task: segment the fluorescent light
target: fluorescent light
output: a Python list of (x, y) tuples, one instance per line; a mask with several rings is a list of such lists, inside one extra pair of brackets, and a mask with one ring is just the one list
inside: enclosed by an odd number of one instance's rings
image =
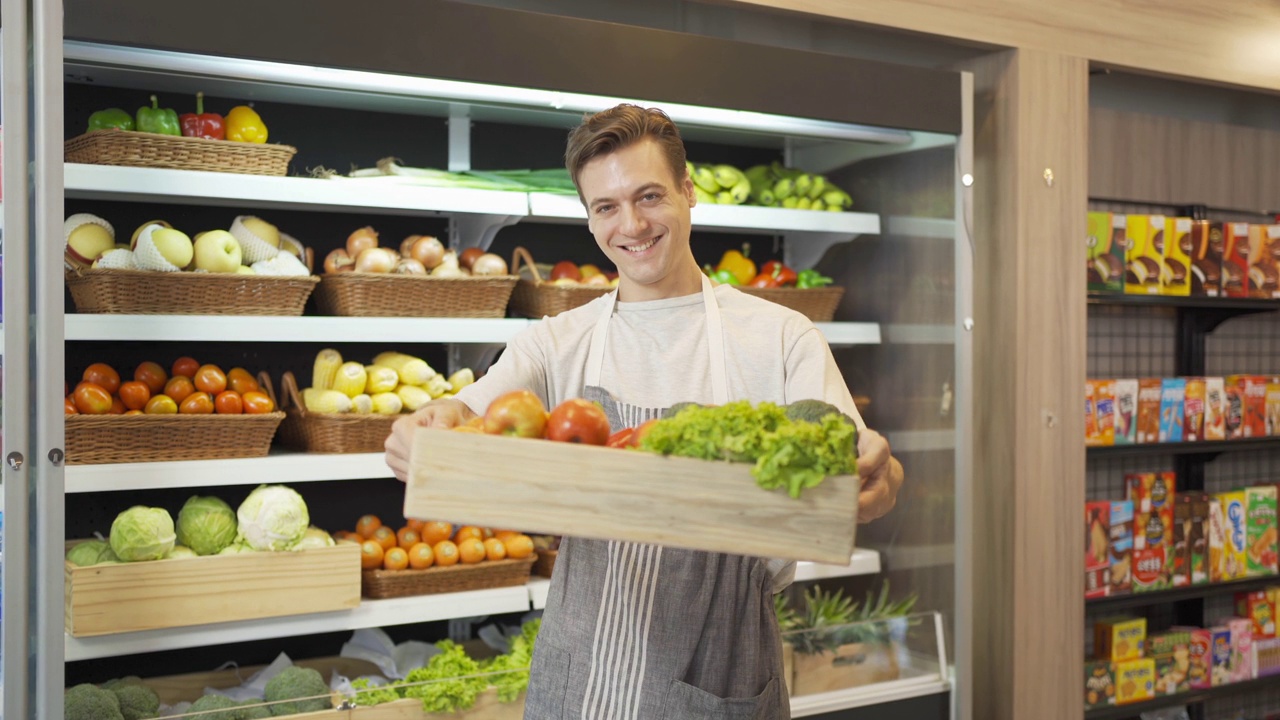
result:
[(628, 98), (620, 98), (343, 69), (234, 58), (71, 41), (64, 42), (65, 60), (126, 69), (139, 69), (175, 75), (203, 76), (290, 86), (514, 107), (574, 114), (594, 112), (625, 102), (661, 107), (676, 123), (709, 127), (814, 138), (894, 144), (909, 144), (913, 136), (907, 131), (761, 113)]

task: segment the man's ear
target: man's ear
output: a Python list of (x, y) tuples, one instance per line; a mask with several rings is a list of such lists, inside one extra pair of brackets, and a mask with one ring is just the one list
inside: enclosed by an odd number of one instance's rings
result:
[(681, 188), (691, 208), (697, 205), (697, 196), (694, 190), (694, 185), (687, 171), (686, 172), (681, 183)]

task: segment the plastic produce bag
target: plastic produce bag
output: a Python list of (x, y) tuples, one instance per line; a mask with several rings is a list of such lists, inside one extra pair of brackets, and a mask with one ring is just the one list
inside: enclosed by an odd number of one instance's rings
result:
[[(340, 657), (365, 660), (377, 666), (387, 679), (403, 679), (410, 670), (425, 666), (430, 658), (440, 652), (434, 645), (420, 641), (407, 641), (398, 645), (394, 644), (390, 637), (379, 628), (356, 630), (349, 641), (342, 646)], [(343, 691), (342, 687), (334, 687), (335, 690)]]
[[(293, 664), (291, 660), (285, 653), (281, 653), (271, 664), (251, 676), (238, 687), (220, 689), (206, 688), (204, 693), (222, 695), (230, 698), (238, 702), (243, 702), (252, 699), (261, 701), (264, 697), (266, 684), (276, 675)], [(235, 667), (235, 663), (228, 663), (221, 668)]]

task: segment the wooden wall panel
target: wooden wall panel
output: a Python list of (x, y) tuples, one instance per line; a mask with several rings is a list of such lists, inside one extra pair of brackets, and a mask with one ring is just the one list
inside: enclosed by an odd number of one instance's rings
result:
[(1280, 4), (1272, 0), (1162, 0), (1158, 2), (1116, 2), (1112, 0), (1081, 0), (1053, 3), (1040, 0), (779, 0), (733, 0), (742, 3), (849, 20), (1002, 46), (1035, 49), (1095, 60), (1112, 66), (1280, 92)]
[[(1085, 375), (1085, 277), (1079, 259), (1087, 208), (1087, 63), (1080, 58), (1016, 49), (980, 58), (964, 66), (975, 73), (975, 348), (976, 446), (974, 488), (975, 495), (974, 666), (973, 718), (996, 720), (1078, 720), (1084, 710), (1078, 682), (1083, 662), (1083, 577), (1076, 559), (1085, 540), (1078, 511), (1084, 501), (1083, 417), (1079, 410)], [(1053, 170), (1052, 186), (1044, 180), (1045, 169)]]

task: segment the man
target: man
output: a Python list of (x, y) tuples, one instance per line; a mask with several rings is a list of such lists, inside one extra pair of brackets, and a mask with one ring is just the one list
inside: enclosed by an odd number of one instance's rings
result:
[[(570, 134), (565, 160), (588, 214), (588, 228), (620, 274), (618, 292), (539, 323), (517, 336), (487, 375), (452, 399), (434, 402), (396, 424), (386, 444), (388, 463), (402, 481), (407, 477), (409, 447), (415, 427), (453, 427), (483, 412), (494, 398), (516, 388), (532, 390), (550, 408), (571, 397), (586, 397), (603, 405), (615, 430), (639, 424), (679, 401), (720, 404), (742, 399), (780, 403), (819, 398), (839, 407), (859, 424), (860, 522), (869, 521), (891, 510), (904, 475), (883, 438), (863, 425), (823, 336), (805, 316), (725, 286), (711, 287), (690, 249), (690, 209), (697, 203), (678, 129), (660, 110), (621, 105), (589, 117)], [(793, 579), (795, 563), (621, 542), (568, 538), (562, 544), (533, 662), (525, 712), (528, 719), (772, 719), (790, 717), (773, 596)]]

